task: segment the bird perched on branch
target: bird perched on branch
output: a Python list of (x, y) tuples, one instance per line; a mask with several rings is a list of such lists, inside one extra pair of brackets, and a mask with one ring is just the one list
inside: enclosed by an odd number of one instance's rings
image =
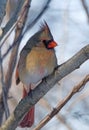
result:
[[(57, 61), (54, 48), (55, 46), (56, 48), (57, 44), (54, 40), (49, 28), (46, 22), (41, 26), (41, 29), (30, 38), (27, 43), (22, 50), (20, 54), (20, 56), (17, 67), (16, 72), (16, 84), (19, 84), (20, 80), (23, 84), (23, 98), (30, 92), (32, 88), (31, 87), (32, 84), (36, 84), (44, 78), (52, 73), (54, 69), (57, 65)], [(20, 124), (21, 127), (31, 127), (34, 122), (34, 107), (32, 107), (22, 120)], [(32, 50), (30, 46), (32, 43), (33, 45)]]

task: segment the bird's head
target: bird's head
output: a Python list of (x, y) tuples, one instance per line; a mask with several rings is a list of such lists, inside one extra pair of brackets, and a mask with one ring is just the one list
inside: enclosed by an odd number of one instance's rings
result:
[(52, 49), (57, 46), (57, 44), (54, 40), (51, 32), (46, 22), (45, 21), (43, 25), (42, 23), (41, 30), (39, 31), (39, 35), (38, 40), (42, 42), (43, 42), (43, 43), (47, 49)]
[(28, 49), (28, 51), (31, 50), (32, 47), (34, 46), (38, 46), (42, 45), (43, 42), (43, 46), (44, 44), (47, 49), (52, 49), (57, 46), (57, 44), (54, 40), (51, 32), (46, 22), (45, 21), (43, 25), (42, 23), (40, 30), (33, 35), (28, 41), (27, 43), (22, 50), (22, 52), (26, 50), (26, 53)]

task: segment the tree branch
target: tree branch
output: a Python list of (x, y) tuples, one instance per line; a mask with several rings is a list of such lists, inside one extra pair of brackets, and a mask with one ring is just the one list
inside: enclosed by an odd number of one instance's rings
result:
[(18, 3), (18, 5), (16, 9), (14, 14), (6, 25), (3, 29), (3, 32), (1, 36), (0, 37), (0, 42), (2, 39), (8, 31), (9, 31), (16, 21), (18, 17), (20, 11), (22, 7), (22, 5), (23, 5), (25, 0), (19, 0)]
[(23, 34), (24, 34), (35, 25), (35, 24), (40, 18), (47, 10), (49, 5), (51, 2), (51, 0), (48, 0), (40, 12), (32, 22), (28, 24)]
[[(7, 100), (6, 91), (5, 83), (4, 82), (4, 78), (3, 65), (2, 59), (1, 56), (2, 58), (1, 53), (1, 48), (0, 50), (0, 64), (1, 78), (1, 83), (2, 91), (2, 95), (1, 99), (3, 99), (3, 103), (2, 101), (4, 107), (6, 119), (8, 118), (10, 114), (9, 111)], [(2, 117), (1, 115), (1, 119), (2, 121)], [(4, 113), (0, 114), (3, 115), (3, 114)]]
[(19, 102), (19, 103), (14, 111), (5, 123), (0, 129), (1, 130), (15, 130), (15, 129), (20, 121), (21, 121), (22, 117), (27, 113), (29, 109), (37, 103), (51, 88), (59, 81), (67, 75), (76, 69), (78, 69), (80, 66), (82, 64), (87, 60), (89, 59), (89, 45), (88, 45), (83, 48), (71, 58), (63, 64), (56, 69), (55, 70), (52, 74), (44, 79), (43, 80), (29, 95)]

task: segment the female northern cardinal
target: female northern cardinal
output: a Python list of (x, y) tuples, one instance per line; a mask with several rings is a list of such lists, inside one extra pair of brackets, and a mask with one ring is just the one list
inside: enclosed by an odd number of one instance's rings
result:
[[(31, 83), (36, 84), (45, 77), (52, 73), (54, 69), (57, 65), (57, 61), (54, 49), (55, 46), (57, 46), (56, 42), (55, 42), (48, 26), (46, 22), (45, 23), (37, 33), (33, 35), (27, 43), (22, 50), (20, 54), (20, 58), (18, 64), (16, 72), (16, 84), (17, 84), (21, 81), (24, 85), (25, 86), (23, 90), (23, 98), (28, 94), (31, 89)], [(22, 127), (31, 127), (34, 122), (34, 108), (33, 106), (25, 116), (21, 122), (20, 125)], [(34, 43), (33, 42), (35, 43), (34, 48), (33, 46), (31, 52), (30, 50), (30, 43)]]

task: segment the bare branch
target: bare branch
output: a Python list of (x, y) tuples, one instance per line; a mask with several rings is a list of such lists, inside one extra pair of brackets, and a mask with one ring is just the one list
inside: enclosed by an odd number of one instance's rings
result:
[[(82, 63), (83, 64), (87, 59), (88, 61), (89, 55), (89, 45), (88, 45), (83, 48), (76, 54), (70, 59), (62, 65), (56, 69), (55, 70), (52, 74), (43, 80), (32, 92), (33, 93), (29, 93), (29, 95), (19, 102), (19, 103), (14, 111), (5, 123), (1, 128), (0, 130), (14, 130), (17, 126), (19, 122), (20, 122), (22, 118), (30, 108), (34, 105), (49, 91), (57, 82), (70, 73), (76, 69), (78, 69)], [(77, 91), (76, 87), (75, 87), (72, 93), (73, 94), (77, 92)], [(64, 100), (64, 104), (62, 102), (60, 108), (66, 103), (66, 100)], [(73, 95), (69, 94), (69, 98), (68, 96), (67, 100)]]
[(8, 31), (9, 31), (16, 21), (18, 17), (20, 11), (25, 0), (19, 0), (18, 3), (18, 5), (14, 14), (12, 17), (3, 29), (3, 34), (1, 35), (0, 40), (1, 42), (2, 39)]
[(47, 10), (49, 5), (51, 1), (52, 0), (48, 0), (45, 5), (37, 16), (32, 22), (28, 24), (24, 32), (24, 34), (30, 29), (34, 26), (34, 25), (40, 18)]
[[(3, 65), (1, 64), (3, 64), (1, 56), (1, 48), (0, 50), (0, 65), (1, 77), (1, 81), (2, 93), (2, 97), (1, 98), (3, 102), (2, 102), (4, 107), (6, 119), (8, 118), (10, 114), (9, 115), (9, 110), (7, 100), (6, 94), (6, 90), (4, 82), (4, 76), (3, 69)], [(0, 117), (2, 118), (2, 116)], [(2, 120), (3, 119), (1, 119), (1, 120)]]
[(80, 95), (76, 98), (74, 100), (68, 108), (67, 111), (69, 111), (69, 113), (71, 109), (75, 106), (76, 106), (76, 104), (80, 102), (85, 100), (89, 95), (89, 91), (85, 92), (83, 92), (83, 95)]
[[(69, 122), (68, 124), (64, 116), (60, 114), (57, 114), (56, 117), (59, 121), (61, 123), (69, 130), (73, 130), (70, 125)], [(52, 111), (52, 109), (50, 105), (47, 100), (46, 101), (43, 97), (38, 103), (40, 103), (40, 106), (41, 104), (44, 109), (49, 109), (47, 110)], [(34, 128), (39, 128), (40, 126), (39, 125), (41, 124), (39, 124)], [(44, 119), (43, 118), (43, 120), (44, 120)]]
[(17, 37), (19, 38), (15, 41), (14, 41), (12, 45), (10, 45), (6, 52), (2, 55), (2, 59), (4, 60), (12, 49), (17, 45), (15, 44), (18, 44), (21, 40), (23, 37), (23, 35), (19, 36), (21, 37)]

